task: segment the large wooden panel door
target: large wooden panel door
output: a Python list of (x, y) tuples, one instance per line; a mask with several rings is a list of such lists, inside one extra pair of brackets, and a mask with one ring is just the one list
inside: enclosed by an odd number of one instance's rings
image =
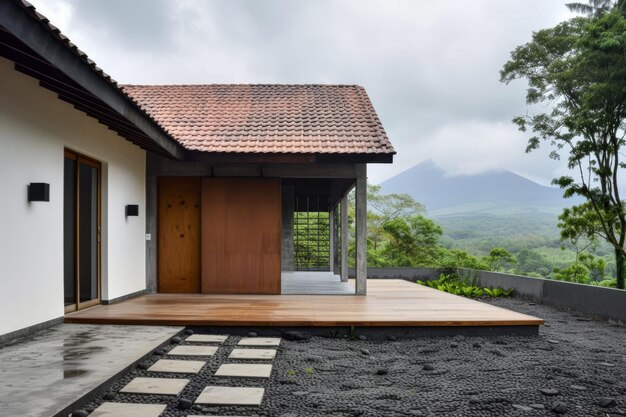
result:
[(279, 179), (203, 178), (202, 183), (202, 293), (263, 294), (280, 294), (281, 288), (280, 236), (280, 215), (281, 211), (280, 184)]
[(197, 177), (159, 177), (158, 193), (158, 291), (169, 293), (199, 293), (201, 288), (200, 245), (200, 204), (201, 178)]

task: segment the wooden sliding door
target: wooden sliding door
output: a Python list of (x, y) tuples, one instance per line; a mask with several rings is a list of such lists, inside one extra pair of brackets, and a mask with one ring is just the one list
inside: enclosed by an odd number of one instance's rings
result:
[(201, 289), (200, 249), (200, 203), (201, 177), (164, 177), (159, 179), (158, 190), (158, 291), (170, 293), (198, 293)]
[(279, 179), (215, 178), (202, 178), (201, 218), (202, 227), (201, 240), (202, 293), (265, 294), (280, 294), (281, 288), (280, 235), (280, 215), (281, 211), (280, 184)]

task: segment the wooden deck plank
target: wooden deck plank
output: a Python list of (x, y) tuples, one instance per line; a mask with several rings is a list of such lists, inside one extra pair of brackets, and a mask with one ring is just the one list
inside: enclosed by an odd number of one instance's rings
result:
[(536, 326), (544, 323), (541, 319), (400, 280), (368, 280), (368, 296), (340, 295), (327, 296), (319, 295), (232, 295), (184, 294), (149, 294), (115, 304), (99, 306), (66, 315), (64, 320), (69, 323), (229, 326), (401, 326)]

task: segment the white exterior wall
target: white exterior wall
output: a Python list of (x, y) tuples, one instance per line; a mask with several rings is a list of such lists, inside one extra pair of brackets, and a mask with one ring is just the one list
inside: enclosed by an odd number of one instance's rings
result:
[[(64, 312), (63, 291), (63, 196), (64, 148), (68, 148), (102, 162), (102, 242), (101, 299), (106, 300), (145, 289), (145, 170), (146, 152), (108, 129), (97, 121), (57, 98), (56, 94), (39, 86), (37, 80), (15, 71), (11, 61), (0, 57), (0, 335), (63, 316)], [(27, 185), (32, 182), (45, 182), (50, 184), (50, 202), (27, 202)], [(126, 204), (139, 204), (139, 217), (125, 218)]]

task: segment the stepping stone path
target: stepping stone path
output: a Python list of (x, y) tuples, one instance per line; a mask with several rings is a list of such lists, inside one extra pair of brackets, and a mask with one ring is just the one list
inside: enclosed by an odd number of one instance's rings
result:
[[(206, 386), (195, 401), (196, 407), (204, 405), (223, 406), (261, 406), (266, 389), (258, 387)], [(180, 395), (191, 380), (183, 378), (136, 377), (119, 391), (121, 393), (155, 395)], [(209, 344), (222, 344), (228, 339), (229, 335), (215, 335), (193, 334), (184, 339), (175, 342), (180, 344), (164, 354), (170, 356), (204, 356), (213, 357), (221, 346), (213, 346)], [(277, 349), (263, 349), (263, 347), (280, 347), (281, 338), (259, 337), (244, 337), (238, 342), (238, 346), (244, 346), (252, 348), (234, 348), (228, 357), (229, 360), (249, 360), (272, 361), (277, 355)], [(105, 402), (91, 413), (89, 417), (158, 417), (167, 409), (166, 404), (144, 404)], [(226, 363), (219, 366), (214, 376), (222, 378), (270, 378), (273, 364), (237, 363)], [(150, 373), (198, 374), (207, 363), (204, 361), (177, 359), (159, 359), (146, 370)]]
[(260, 364), (223, 364), (218, 369), (214, 376), (237, 377), (264, 378), (269, 378), (272, 370), (272, 365)]
[(197, 334), (193, 334), (188, 337), (183, 341), (187, 342), (208, 343), (217, 343), (221, 344), (226, 341), (229, 336), (227, 335), (211, 335)]
[(281, 338), (258, 337), (249, 337), (247, 338), (242, 338), (237, 345), (242, 346), (280, 346)]
[(264, 395), (264, 388), (248, 387), (233, 387), (211, 386), (207, 386), (195, 401), (196, 404), (217, 405), (235, 405), (260, 406)]
[(136, 378), (119, 391), (125, 393), (147, 394), (168, 395), (179, 395), (189, 382), (189, 379), (167, 378)]
[(92, 417), (156, 417), (160, 416), (167, 406), (164, 404), (146, 404), (124, 403), (105, 402), (92, 412), (89, 416)]
[(242, 360), (274, 360), (277, 351), (273, 349), (242, 349), (236, 348), (232, 350), (229, 356), (229, 359)]
[(200, 361), (172, 360), (163, 359), (159, 360), (147, 370), (150, 372), (175, 373), (182, 373), (197, 374), (207, 362)]
[(181, 345), (173, 348), (167, 355), (182, 356), (213, 356), (217, 352), (218, 348), (217, 346), (207, 346), (185, 345)]

